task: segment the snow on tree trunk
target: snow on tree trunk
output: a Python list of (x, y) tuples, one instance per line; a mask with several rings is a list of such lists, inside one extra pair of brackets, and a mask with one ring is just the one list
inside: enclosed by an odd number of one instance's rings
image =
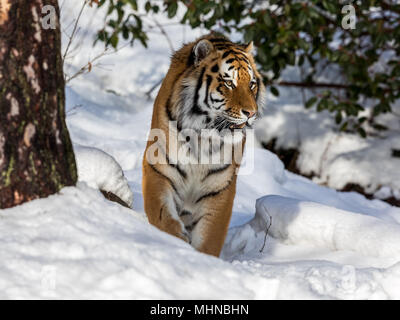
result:
[[(58, 191), (65, 186), (75, 185), (77, 178), (76, 165), (70, 138), (65, 121), (65, 101), (63, 69), (61, 54), (61, 39), (59, 21), (59, 9), (57, 0), (49, 0), (45, 3), (41, 0), (20, 1), (16, 0), (0, 0), (0, 208), (8, 208), (36, 198), (45, 197)], [(42, 7), (49, 4), (56, 14), (55, 28), (43, 28), (42, 21)]]

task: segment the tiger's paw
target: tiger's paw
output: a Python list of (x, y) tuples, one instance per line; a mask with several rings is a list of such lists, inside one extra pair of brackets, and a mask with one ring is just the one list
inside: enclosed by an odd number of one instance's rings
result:
[(185, 229), (184, 228), (178, 237), (185, 241), (186, 242), (190, 244), (191, 244), (191, 234)]

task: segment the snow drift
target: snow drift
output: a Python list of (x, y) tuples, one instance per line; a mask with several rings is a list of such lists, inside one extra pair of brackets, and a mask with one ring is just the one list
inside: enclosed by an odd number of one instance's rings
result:
[(133, 205), (133, 194), (124, 175), (122, 168), (112, 156), (97, 148), (74, 145), (74, 150), (78, 173), (78, 180), (86, 183), (93, 188), (112, 193), (116, 195), (130, 207)]
[(330, 207), (316, 203), (278, 196), (267, 196), (257, 200), (255, 217), (251, 224), (257, 231), (266, 230), (270, 226), (269, 233), (275, 238), (283, 241), (288, 244), (304, 244), (327, 249), (332, 251), (347, 250), (356, 252), (366, 256), (389, 258), (400, 262), (400, 225), (396, 223), (385, 222), (377, 218)]
[[(90, 146), (84, 150), (75, 147), (80, 178), (88, 182), (65, 188), (58, 194), (0, 212), (0, 299), (32, 298), (213, 299), (400, 299), (400, 271), (399, 240), (400, 209), (378, 200), (369, 200), (357, 193), (338, 192), (286, 171), (282, 163), (274, 154), (262, 149), (246, 149), (246, 157), (254, 158), (254, 171), (239, 176), (230, 230), (220, 259), (201, 254), (184, 242), (149, 225), (144, 212), (141, 191), (141, 160), (151, 119), (152, 101), (147, 99), (144, 92), (160, 79), (169, 66), (168, 44), (163, 36), (151, 34), (150, 50), (136, 46), (105, 57), (102, 63), (112, 66), (113, 70), (94, 68), (90, 74), (75, 79), (66, 90), (67, 124), (74, 144)], [(69, 72), (79, 69), (93, 52), (91, 37), (102, 23), (101, 12), (90, 8), (82, 18), (87, 24), (83, 27), (82, 52), (67, 61)], [(166, 26), (176, 47), (183, 41), (189, 41), (201, 34), (201, 30), (190, 32), (180, 25)], [(121, 198), (134, 200), (131, 210), (106, 200), (98, 191), (99, 187), (117, 190)], [(260, 123), (261, 133), (294, 129), (297, 125), (279, 121), (279, 116), (273, 120)], [(76, 16), (77, 1), (64, 1), (63, 16), (71, 19)], [(280, 101), (290, 109), (290, 103), (281, 96)], [(306, 117), (298, 118), (310, 128), (314, 125), (303, 121)], [(316, 138), (313, 150), (321, 146)], [(321, 167), (320, 163), (308, 162), (313, 165)]]

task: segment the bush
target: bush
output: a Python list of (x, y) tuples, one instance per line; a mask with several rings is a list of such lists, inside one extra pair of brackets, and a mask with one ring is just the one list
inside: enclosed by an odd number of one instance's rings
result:
[[(379, 114), (390, 112), (394, 102), (400, 97), (400, 6), (396, 0), (364, 0), (355, 2), (351, 1), (311, 0), (298, 1), (284, 0), (256, 1), (221, 0), (166, 0), (164, 1), (144, 1), (140, 3), (147, 13), (163, 12), (170, 18), (176, 17), (179, 5), (185, 10), (181, 23), (189, 24), (192, 28), (202, 26), (210, 30), (222, 31), (228, 34), (233, 31), (240, 32), (245, 42), (253, 41), (257, 49), (256, 59), (272, 94), (279, 96), (278, 86), (292, 86), (313, 89), (313, 95), (305, 104), (306, 108), (316, 107), (318, 111), (330, 110), (341, 130), (356, 131), (361, 135), (365, 136), (364, 124), (368, 122), (375, 130), (385, 130), (384, 126), (378, 124), (375, 120)], [(99, 32), (98, 38), (116, 48), (120, 36), (132, 42), (139, 40), (145, 47), (148, 39), (143, 27), (141, 16), (138, 11), (138, 0), (99, 0), (99, 6), (108, 5), (108, 18), (107, 27)], [(303, 79), (298, 82), (281, 81), (280, 76), (288, 66), (307, 66)], [(335, 80), (324, 82), (319, 79), (322, 69), (336, 70)], [(368, 118), (359, 114), (366, 108), (360, 102), (366, 98), (374, 102), (373, 109)]]

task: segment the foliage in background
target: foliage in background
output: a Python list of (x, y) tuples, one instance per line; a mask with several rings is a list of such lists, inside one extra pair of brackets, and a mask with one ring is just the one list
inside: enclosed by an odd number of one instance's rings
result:
[[(385, 127), (375, 122), (376, 115), (389, 112), (395, 100), (400, 98), (400, 6), (396, 0), (367, 0), (357, 1), (306, 0), (302, 1), (280, 0), (257, 1), (219, 0), (142, 0), (99, 0), (99, 6), (108, 5), (108, 15), (107, 26), (97, 34), (100, 40), (117, 47), (120, 36), (132, 42), (139, 40), (145, 47), (148, 39), (143, 27), (142, 17), (147, 14), (162, 13), (174, 19), (180, 6), (185, 12), (181, 22), (189, 25), (193, 28), (201, 26), (209, 30), (222, 31), (228, 34), (234, 31), (242, 34), (245, 42), (253, 41), (257, 49), (256, 59), (272, 94), (279, 96), (278, 86), (292, 86), (311, 89), (314, 95), (304, 104), (308, 108), (316, 106), (318, 111), (330, 110), (341, 130), (356, 132), (366, 137), (365, 123), (376, 130), (385, 130)], [(289, 65), (302, 67), (303, 76), (300, 82), (281, 81), (281, 74)], [(355, 29), (344, 28), (352, 21), (344, 7), (347, 3), (354, 6), (356, 20)], [(360, 114), (364, 109), (362, 102), (366, 98), (374, 102), (373, 112), (367, 117)], [(321, 79), (322, 70), (327, 69), (336, 70), (335, 81)], [(384, 63), (384, 67), (377, 67), (377, 62)]]

